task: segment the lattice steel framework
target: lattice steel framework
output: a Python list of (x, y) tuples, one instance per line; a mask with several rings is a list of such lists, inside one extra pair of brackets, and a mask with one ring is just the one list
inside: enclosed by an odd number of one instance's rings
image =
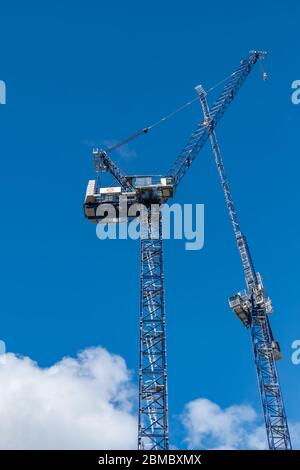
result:
[(291, 450), (292, 448), (287, 419), (278, 376), (272, 343), (272, 333), (265, 308), (256, 307), (254, 299), (250, 308), (250, 330), (257, 374), (263, 409), (266, 428), (269, 450)]
[[(140, 338), (139, 347), (139, 402), (138, 445), (139, 449), (151, 449), (155, 450), (168, 449), (168, 423), (166, 341), (162, 232), (160, 210), (156, 211), (156, 217), (152, 218), (150, 201), (148, 196), (152, 189), (145, 187), (143, 192), (133, 185), (133, 177), (126, 176), (108, 155), (109, 152), (151, 128), (145, 128), (129, 138), (105, 151), (94, 150), (94, 156), (96, 172), (100, 175), (104, 171), (109, 171), (119, 183), (123, 191), (120, 197), (129, 195), (137, 198), (133, 202), (146, 204), (147, 210), (144, 216), (143, 230), (146, 233), (141, 242)], [(215, 128), (257, 62), (267, 54), (262, 51), (250, 51), (249, 58), (241, 61), (238, 67), (230, 76), (222, 92), (211, 108), (204, 110), (205, 120), (200, 123), (175, 161), (166, 176), (174, 182), (174, 191), (209, 138), (212, 143), (229, 213), (232, 221), (237, 243), (241, 257), (247, 285), (247, 292), (244, 297), (240, 297), (240, 301), (246, 304), (244, 318), (248, 318), (247, 324), (250, 328), (266, 423), (270, 449), (290, 449), (291, 445), (284, 408), (275, 365), (273, 338), (267, 314), (270, 310), (269, 299), (265, 296), (261, 280), (255, 272), (246, 239), (240, 230), (224, 169), (215, 134)], [(97, 221), (94, 207), (103, 202), (103, 197), (98, 192), (100, 185), (96, 185), (96, 194), (87, 194), (85, 202), (85, 216), (93, 222)], [(158, 196), (159, 204), (165, 203), (170, 196)], [(115, 195), (107, 195), (109, 202)], [(162, 189), (156, 187), (157, 194)]]
[(167, 381), (166, 344), (166, 330), (163, 265), (163, 249), (161, 215), (160, 210), (155, 217), (151, 217), (151, 211), (149, 206), (143, 222), (143, 238), (141, 242), (141, 279), (140, 302), (140, 340), (139, 363), (139, 412), (138, 435), (138, 449), (161, 450), (168, 449), (168, 404)]
[(260, 275), (256, 272), (246, 238), (241, 231), (236, 210), (231, 193), (228, 179), (226, 175), (224, 166), (205, 92), (202, 87), (197, 87), (206, 124), (210, 131), (210, 140), (226, 203), (242, 263), (247, 289), (244, 298), (245, 309), (248, 316), (248, 325), (250, 329), (256, 369), (266, 428), (269, 450), (288, 450), (292, 449), (286, 414), (277, 372), (275, 354), (273, 345), (276, 345), (268, 318), (268, 314), (272, 311), (271, 302), (265, 293)]

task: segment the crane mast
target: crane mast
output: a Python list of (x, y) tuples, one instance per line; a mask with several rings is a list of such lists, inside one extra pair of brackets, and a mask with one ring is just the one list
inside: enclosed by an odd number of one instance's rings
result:
[(148, 206), (142, 217), (142, 228), (143, 236), (141, 240), (140, 307), (139, 368), (139, 406), (138, 429), (138, 449), (165, 450), (169, 448), (168, 421), (167, 367), (166, 346), (166, 327), (163, 258), (162, 225), (160, 208), (156, 206), (156, 214)]
[(205, 92), (200, 84), (196, 89), (199, 95), (204, 117), (204, 124), (210, 129), (210, 140), (228, 211), (241, 259), (247, 288), (245, 293), (240, 292), (229, 299), (230, 306), (246, 327), (250, 329), (253, 350), (265, 422), (269, 449), (274, 450), (290, 450), (292, 446), (289, 431), (276, 365), (276, 360), (281, 358), (279, 344), (274, 340), (268, 316), (272, 311), (271, 299), (266, 295), (260, 274), (256, 273), (246, 238), (241, 231), (228, 180), (226, 176), (223, 162)]
[(210, 128), (210, 139), (212, 148), (224, 195), (229, 215), (240, 254), (241, 258), (247, 286), (250, 291), (257, 283), (257, 278), (251, 255), (248, 246), (246, 238), (242, 233), (240, 227), (237, 214), (231, 193), (228, 180), (226, 176), (223, 162), (215, 131), (212, 123), (210, 111), (209, 110), (205, 92), (201, 85), (200, 85), (195, 88), (199, 95), (204, 115), (204, 125)]

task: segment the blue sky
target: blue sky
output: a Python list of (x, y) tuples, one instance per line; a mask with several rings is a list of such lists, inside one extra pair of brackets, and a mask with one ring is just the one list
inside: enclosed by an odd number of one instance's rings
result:
[[(275, 308), (271, 321), (285, 358), (278, 365), (288, 416), (291, 420), (300, 421), (298, 402), (300, 367), (291, 363), (291, 342), (300, 338), (298, 282), (299, 261), (298, 176), (300, 169), (298, 144), (300, 107), (291, 103), (291, 82), (300, 78), (298, 48), (299, 2), (212, 2), (106, 2), (86, 0), (58, 2), (1, 2), (1, 57), (0, 78), (7, 84), (7, 105), (0, 106), (1, 154), (0, 190), (2, 202), (0, 336), (6, 343), (8, 351), (31, 357), (44, 367), (88, 347), (99, 345), (124, 357), (130, 369), (137, 370), (138, 348), (139, 243), (132, 241), (98, 241), (93, 227), (83, 218), (82, 204), (87, 182), (94, 175), (91, 154), (92, 147), (123, 138), (151, 123), (195, 96), (194, 87), (200, 82), (207, 88), (228, 75), (253, 48), (270, 51), (265, 66), (270, 78), (264, 83), (258, 66), (249, 77), (218, 128), (218, 137), (243, 229), (247, 236), (257, 270), (262, 274)], [(207, 144), (176, 193), (176, 203), (205, 203), (205, 247), (200, 252), (185, 251), (183, 241), (166, 241), (165, 256), (171, 441), (179, 446), (182, 432), (176, 418), (186, 403), (199, 397), (206, 397), (224, 407), (237, 403), (248, 403), (261, 412), (249, 336), (227, 306), (227, 297), (245, 286), (211, 151)], [(116, 153), (113, 157), (127, 173), (166, 173), (200, 118), (200, 105), (196, 104), (130, 145), (135, 155), (125, 158)]]

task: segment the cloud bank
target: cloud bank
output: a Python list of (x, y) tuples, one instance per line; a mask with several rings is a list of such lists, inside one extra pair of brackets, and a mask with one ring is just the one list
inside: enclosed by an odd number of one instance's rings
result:
[[(0, 365), (0, 449), (135, 449), (137, 444), (137, 422), (136, 411), (137, 391), (132, 380), (132, 375), (122, 357), (110, 353), (101, 347), (85, 349), (75, 358), (66, 357), (49, 368), (42, 368), (28, 357), (20, 357), (10, 353), (0, 356), (4, 359)], [(267, 449), (265, 430), (261, 418), (250, 405), (234, 405), (224, 408), (206, 398), (199, 398), (186, 404), (180, 418), (183, 430), (183, 440), (177, 447), (195, 449)], [(300, 448), (300, 423), (290, 422), (290, 430), (294, 448)]]
[(136, 394), (131, 382), (131, 375), (126, 366), (125, 361), (119, 356), (113, 355), (102, 348), (99, 347), (83, 351), (75, 359), (67, 357), (49, 368), (43, 369), (27, 357), (18, 357), (12, 354), (6, 354), (6, 364), (0, 366), (0, 449), (131, 449), (136, 447), (136, 417), (133, 413), (132, 407)]
[[(199, 398), (188, 403), (185, 408), (181, 418), (185, 433), (185, 440), (189, 449), (200, 449), (255, 450), (262, 450), (267, 449), (267, 441), (265, 428), (253, 407), (249, 405), (234, 405), (223, 409), (217, 404), (205, 398)], [(293, 448), (300, 449), (300, 423), (290, 423), (290, 430)]]

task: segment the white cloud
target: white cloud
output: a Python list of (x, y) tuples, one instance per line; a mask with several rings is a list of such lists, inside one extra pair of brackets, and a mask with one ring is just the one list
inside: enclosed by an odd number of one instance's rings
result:
[(289, 426), (291, 437), (293, 449), (300, 449), (300, 423), (298, 422), (291, 422), (290, 426)]
[[(224, 409), (215, 403), (205, 398), (199, 398), (187, 404), (181, 417), (185, 432), (185, 439), (189, 448), (220, 449), (243, 449), (260, 450), (267, 449), (267, 441), (265, 428), (253, 407), (249, 405), (234, 405)], [(296, 423), (290, 422), (290, 430), (293, 448), (300, 448), (300, 423)]]
[[(28, 357), (19, 357), (10, 353), (1, 356), (4, 360), (0, 366), (0, 449), (136, 449), (137, 420), (134, 409), (138, 392), (132, 383), (131, 373), (122, 357), (110, 353), (101, 347), (84, 350), (75, 358), (67, 357), (48, 368), (41, 368)], [(234, 405), (224, 409), (206, 398), (200, 398), (187, 404), (181, 417), (184, 429), (185, 443), (189, 448), (220, 449), (263, 449), (267, 447), (265, 429), (255, 410), (250, 405)], [(300, 448), (300, 423), (291, 422), (289, 425), (294, 449)]]
[(84, 350), (75, 359), (68, 357), (46, 369), (41, 368), (28, 357), (18, 357), (13, 354), (6, 354), (6, 363), (0, 366), (0, 449), (128, 449), (136, 447), (136, 417), (132, 410), (132, 406), (136, 398), (136, 392), (131, 383), (131, 374), (122, 358), (111, 354), (101, 347)]
[[(134, 149), (130, 147), (128, 143), (125, 143), (115, 149), (115, 152), (124, 160), (131, 160), (136, 158), (137, 157), (137, 153)], [(108, 148), (112, 147), (120, 142), (121, 141), (111, 140), (105, 140), (104, 143), (105, 147)]]
[(204, 398), (200, 398), (188, 403), (185, 408), (182, 419), (186, 432), (186, 439), (189, 448), (211, 448), (226, 449), (249, 448), (250, 438), (257, 448), (264, 448), (264, 439), (261, 441), (257, 435), (259, 428), (253, 430), (257, 417), (256, 413), (252, 407), (247, 405), (233, 405), (223, 410), (216, 404)]
[(127, 160), (131, 160), (137, 157), (137, 153), (134, 149), (130, 148), (128, 144), (124, 144), (116, 150), (119, 154), (122, 159)]

